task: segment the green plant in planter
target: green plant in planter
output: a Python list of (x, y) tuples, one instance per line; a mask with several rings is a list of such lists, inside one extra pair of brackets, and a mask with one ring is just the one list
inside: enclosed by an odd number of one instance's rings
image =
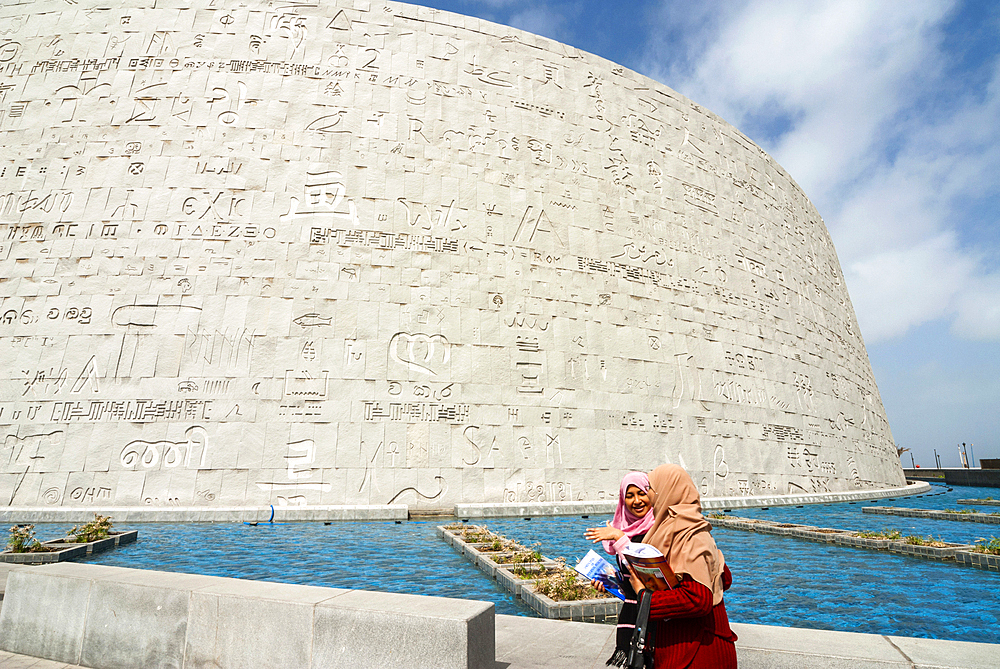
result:
[(859, 531), (855, 533), (857, 537), (876, 539), (900, 540), (902, 537), (901, 532), (897, 530), (880, 530), (878, 531)]
[(80, 543), (87, 543), (103, 539), (108, 537), (112, 526), (112, 522), (110, 516), (102, 516), (96, 513), (94, 520), (87, 523), (79, 527), (75, 526), (67, 532), (68, 541)]
[(7, 544), (8, 549), (14, 553), (37, 552), (46, 550), (34, 535), (34, 525), (31, 524), (27, 525), (16, 525), (11, 527), (9, 531), (10, 535)]
[(589, 581), (582, 581), (575, 570), (566, 567), (564, 558), (556, 558), (560, 566), (557, 572), (551, 575), (537, 580), (535, 586), (537, 592), (549, 597), (555, 601), (571, 601), (602, 598), (610, 596), (605, 593), (601, 593), (591, 586)]
[(543, 557), (538, 548), (538, 544), (535, 544), (530, 548), (512, 542), (510, 548), (513, 552), (509, 555), (499, 556), (495, 558), (495, 562), (506, 564), (519, 564), (541, 562)]
[(975, 540), (976, 545), (974, 551), (984, 553), (995, 555), (1000, 555), (1000, 538), (992, 536), (988, 539), (982, 538)]

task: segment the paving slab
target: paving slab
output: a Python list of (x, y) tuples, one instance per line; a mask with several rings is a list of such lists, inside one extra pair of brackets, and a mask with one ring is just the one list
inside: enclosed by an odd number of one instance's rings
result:
[(571, 667), (582, 669), (606, 669), (605, 661), (614, 651), (616, 627), (608, 625), (505, 615), (496, 615), (496, 669), (563, 669)]

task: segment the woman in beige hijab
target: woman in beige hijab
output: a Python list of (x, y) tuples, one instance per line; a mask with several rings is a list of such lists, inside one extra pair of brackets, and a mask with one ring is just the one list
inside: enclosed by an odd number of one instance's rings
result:
[[(737, 665), (735, 646), (736, 636), (730, 628), (722, 594), (733, 580), (722, 554), (710, 534), (711, 526), (702, 514), (698, 491), (689, 475), (678, 465), (662, 465), (649, 474), (650, 487), (648, 491), (655, 520), (642, 542), (658, 548), (667, 558), (672, 569), (681, 581), (675, 589), (653, 592), (649, 619), (656, 622), (649, 636), (653, 647), (655, 669), (735, 669)], [(638, 591), (643, 586), (633, 578)]]

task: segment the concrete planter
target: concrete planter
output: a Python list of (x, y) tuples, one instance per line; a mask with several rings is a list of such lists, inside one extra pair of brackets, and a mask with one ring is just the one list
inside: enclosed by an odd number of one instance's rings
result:
[(988, 524), (1000, 524), (1000, 515), (995, 515), (988, 513), (950, 513), (939, 510), (928, 510), (897, 507), (864, 507), (862, 512), (867, 513), (931, 519), (940, 520), (974, 522)]
[(835, 537), (835, 543), (839, 545), (858, 548), (874, 550), (887, 550), (891, 541), (888, 539), (868, 538), (849, 533), (845, 533)]
[(563, 602), (557, 602), (546, 596), (535, 591), (536, 586), (532, 583), (523, 587), (521, 591), (521, 599), (542, 617), (582, 622), (605, 623), (617, 623), (618, 616), (621, 606), (621, 601), (613, 597), (606, 598)]
[(837, 538), (848, 533), (843, 530), (828, 528), (816, 528), (816, 529), (807, 533), (810, 540), (826, 543), (836, 543)]
[(495, 558), (512, 555), (514, 553), (509, 552), (502, 552), (492, 553), (480, 552), (475, 558), (476, 565), (479, 569), (492, 578), (496, 578), (496, 571), (505, 564), (496, 562)]
[[(512, 573), (513, 563), (497, 563), (496, 558), (515, 554), (510, 548), (516, 548), (517, 552), (529, 550), (522, 546), (515, 544), (501, 551), (482, 551), (487, 544), (472, 544), (464, 542), (459, 532), (451, 531), (442, 526), (437, 526), (438, 534), (472, 562), (479, 569), (497, 580), (501, 587), (519, 597), (542, 617), (587, 622), (616, 623), (621, 601), (610, 595), (606, 598), (566, 602), (557, 602), (534, 591), (536, 579), (522, 578)], [(538, 571), (560, 566), (558, 562), (543, 557), (543, 561), (534, 563), (519, 563)]]
[(819, 528), (801, 525), (793, 528), (787, 528), (787, 536), (812, 540), (814, 540), (813, 533)]
[(62, 548), (49, 546), (49, 542), (41, 542), (45, 545), (57, 549), (44, 552), (35, 552), (15, 553), (8, 551), (0, 552), (0, 558), (4, 563), (25, 564), (45, 564), (59, 562), (72, 559), (86, 555), (86, 544), (67, 544)]
[(975, 547), (971, 545), (949, 544), (939, 547), (923, 545), (916, 545), (898, 541), (892, 541), (889, 546), (890, 552), (932, 559), (944, 560), (953, 559), (958, 551), (970, 551)]
[[(537, 578), (531, 577), (523, 577), (514, 573), (514, 565), (500, 565), (495, 573), (495, 578), (500, 587), (520, 598), (523, 588), (534, 583)], [(519, 565), (539, 575), (543, 574), (546, 570), (556, 568), (558, 563), (552, 562), (539, 562), (537, 563), (526, 563)]]
[(997, 555), (972, 551), (960, 550), (955, 552), (955, 556), (956, 563), (964, 565), (992, 571), (1000, 571), (1000, 555)]
[(119, 545), (123, 545), (137, 541), (138, 530), (121, 532), (111, 532), (109, 537), (97, 541), (84, 543), (69, 542), (64, 539), (58, 539), (41, 542), (43, 546), (55, 549), (47, 552), (25, 553), (14, 553), (7, 551), (0, 552), (0, 561), (5, 563), (26, 564), (44, 564), (65, 561), (111, 549)]
[(771, 533), (780, 536), (790, 536), (792, 530), (800, 526), (793, 524), (783, 524), (779, 523), (774, 525), (771, 529)]

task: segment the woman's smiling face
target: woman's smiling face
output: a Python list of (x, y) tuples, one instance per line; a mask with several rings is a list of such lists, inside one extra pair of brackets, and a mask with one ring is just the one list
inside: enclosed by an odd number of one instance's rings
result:
[(634, 485), (629, 485), (626, 490), (625, 497), (625, 505), (634, 516), (641, 518), (650, 510), (650, 502), (647, 492)]

